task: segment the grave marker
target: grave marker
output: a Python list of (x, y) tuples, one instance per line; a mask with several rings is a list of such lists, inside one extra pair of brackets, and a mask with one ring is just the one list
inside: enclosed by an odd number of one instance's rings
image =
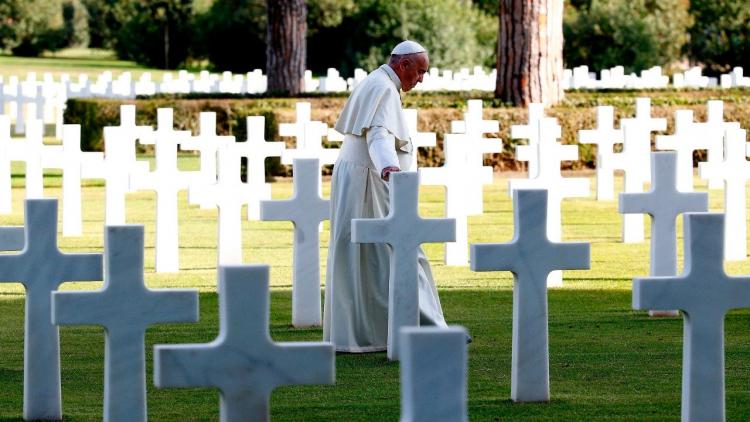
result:
[(419, 132), (418, 129), (417, 109), (403, 109), (404, 116), (413, 148), (413, 151), (411, 157), (411, 163), (407, 171), (417, 171), (418, 165), (418, 152), (420, 147), (436, 147), (436, 134), (433, 132)]
[(598, 200), (609, 200), (614, 199), (614, 169), (612, 161), (615, 145), (623, 142), (623, 133), (621, 129), (614, 129), (614, 108), (611, 106), (599, 106), (597, 109), (597, 128), (589, 130), (579, 130), (579, 142), (583, 144), (597, 144), (596, 167), (596, 194)]
[(335, 353), (332, 343), (295, 342), (283, 343), (273, 343), (268, 332), (269, 320), (269, 267), (264, 265), (250, 266), (220, 266), (218, 287), (220, 320), (219, 335), (213, 342), (204, 344), (158, 345), (154, 346), (154, 383), (157, 388), (180, 387), (217, 387), (220, 391), (220, 420), (226, 422), (232, 421), (259, 420), (265, 421), (269, 419), (269, 398), (273, 389), (282, 385), (305, 384), (333, 384), (335, 380)]
[(549, 360), (547, 286), (548, 275), (553, 271), (563, 269), (590, 269), (590, 245), (586, 243), (560, 243), (552, 241), (548, 236), (545, 223), (548, 216), (548, 194), (546, 190), (514, 190), (514, 219), (515, 233), (512, 242), (504, 244), (471, 244), (471, 271), (489, 271), (508, 270), (514, 273), (513, 302), (513, 327), (511, 389), (511, 400), (518, 402), (532, 402), (549, 401)]
[(108, 226), (105, 233), (104, 286), (96, 291), (52, 292), (52, 323), (58, 325), (101, 325), (105, 332), (104, 398), (104, 421), (147, 421), (146, 400), (145, 332), (150, 325), (161, 323), (194, 322), (198, 321), (198, 292), (194, 289), (148, 289), (143, 278), (144, 231), (142, 226)]
[(385, 243), (390, 245), (390, 265), (388, 311), (388, 328), (387, 355), (390, 360), (400, 360), (399, 330), (403, 327), (419, 325), (418, 282), (418, 254), (421, 243), (455, 241), (455, 219), (422, 219), (418, 213), (418, 174), (413, 172), (399, 172), (391, 174), (389, 185), (389, 213), (385, 218), (375, 219), (352, 219), (351, 242), (360, 243)]
[(663, 150), (672, 150), (676, 151), (677, 190), (684, 192), (693, 192), (693, 154), (695, 150), (707, 149), (708, 144), (703, 136), (696, 136), (692, 110), (676, 110), (674, 114), (675, 116), (675, 127), (673, 135), (660, 135), (656, 136), (656, 148)]
[[(0, 107), (0, 214), (8, 214), (12, 212), (12, 194), (10, 145), (11, 141), (10, 128), (10, 117), (2, 114), (2, 110)], [(0, 97), (2, 97), (2, 85), (0, 85)]]
[[(217, 177), (217, 154), (219, 149), (234, 142), (234, 136), (218, 136), (216, 133), (216, 112), (201, 112), (199, 116), (199, 135), (188, 138), (181, 142), (180, 146), (181, 150), (186, 150), (199, 151), (200, 157), (200, 169), (192, 182), (197, 185), (210, 185), (216, 183)], [(190, 204), (199, 204), (202, 209), (208, 209), (213, 208), (213, 204), (207, 199), (200, 196), (203, 191), (200, 189), (189, 189), (188, 200)]]

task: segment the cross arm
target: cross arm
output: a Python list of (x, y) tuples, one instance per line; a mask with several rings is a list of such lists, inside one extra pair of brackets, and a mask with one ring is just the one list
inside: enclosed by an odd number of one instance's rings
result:
[(456, 238), (456, 220), (453, 218), (433, 218), (423, 220), (418, 223), (421, 227), (418, 239), (417, 240), (421, 243), (454, 242)]
[(260, 220), (267, 221), (287, 221), (291, 219), (291, 214), (290, 210), (293, 209), (296, 204), (294, 200), (273, 200), (267, 201), (260, 201)]
[(197, 322), (199, 319), (199, 298), (197, 289), (173, 289), (147, 289), (147, 295), (151, 296), (153, 303), (159, 308), (159, 312), (161, 316), (158, 322), (163, 323)]
[(50, 293), (51, 297), (51, 313), (52, 323), (56, 325), (96, 325), (103, 326), (111, 310), (106, 308), (105, 302), (102, 300), (103, 290), (98, 290), (94, 291), (88, 291), (66, 292), (54, 291)]
[(679, 309), (684, 310), (685, 304), (680, 295), (674, 293), (680, 291), (686, 282), (682, 277), (652, 277), (648, 278), (636, 278), (633, 280), (632, 295), (632, 309), (641, 310)]
[(103, 279), (103, 258), (102, 254), (78, 254), (70, 255), (62, 254), (65, 258), (64, 262), (59, 269), (59, 276), (61, 281), (95, 281)]
[(389, 243), (393, 242), (393, 236), (390, 231), (391, 222), (389, 218), (381, 219), (366, 219), (352, 219), (351, 224), (351, 238), (353, 243)]
[(650, 200), (653, 194), (654, 193), (619, 193), (618, 209), (619, 213), (628, 214), (637, 214), (650, 213), (654, 208)]
[(15, 251), (22, 250), (25, 245), (25, 227), (0, 227), (0, 250), (5, 251)]
[(557, 249), (555, 267), (556, 270), (579, 270), (590, 269), (590, 244), (583, 242), (568, 242), (564, 243), (552, 243), (553, 248)]
[(154, 362), (153, 366), (154, 376), (154, 384), (157, 388), (174, 387), (216, 387), (221, 388), (213, 377), (219, 378), (224, 374), (220, 371), (215, 373), (214, 362), (222, 359), (219, 347), (215, 343), (201, 344), (159, 345), (154, 346)]
[(516, 265), (520, 260), (518, 250), (513, 243), (505, 244), (488, 243), (484, 244), (470, 244), (470, 270), (475, 271), (514, 271)]
[(276, 360), (274, 368), (278, 376), (278, 385), (335, 384), (335, 351), (332, 343), (318, 342), (287, 342), (274, 345)]

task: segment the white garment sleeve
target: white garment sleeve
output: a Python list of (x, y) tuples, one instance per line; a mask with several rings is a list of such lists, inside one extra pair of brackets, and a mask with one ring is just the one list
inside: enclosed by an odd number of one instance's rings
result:
[(366, 133), (366, 138), (368, 146), (369, 155), (379, 174), (382, 174), (383, 169), (390, 166), (400, 167), (395, 148), (395, 137), (386, 128), (379, 126), (372, 126)]

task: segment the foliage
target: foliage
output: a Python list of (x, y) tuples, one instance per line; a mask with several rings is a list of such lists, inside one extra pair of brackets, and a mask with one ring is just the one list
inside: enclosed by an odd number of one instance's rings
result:
[(595, 71), (623, 64), (627, 72), (639, 71), (656, 65), (669, 66), (681, 59), (682, 49), (688, 39), (686, 31), (691, 22), (686, 2), (682, 0), (592, 0), (588, 6), (577, 9), (569, 4), (566, 8), (566, 15), (564, 21), (564, 56), (567, 68), (586, 64)]
[(95, 48), (112, 48), (116, 45), (117, 34), (122, 27), (135, 13), (135, 0), (82, 0), (88, 15), (89, 46)]
[(690, 5), (690, 12), (694, 18), (694, 24), (689, 28), (690, 37), (689, 52), (691, 59), (706, 65), (710, 73), (726, 72), (733, 66), (740, 66), (750, 70), (750, 2), (746, 0), (691, 0)]
[(62, 4), (61, 0), (1, 0), (0, 5), (0, 48), (11, 50), (14, 55), (25, 56), (37, 56), (46, 50), (57, 50), (68, 45), (63, 21)]
[(451, 69), (478, 64), (488, 66), (494, 66), (494, 50), (497, 26), (496, 17), (486, 15), (474, 6), (457, 0), (363, 0), (348, 9), (351, 13), (343, 17), (341, 24), (334, 27), (320, 27), (311, 35), (308, 44), (308, 67), (316, 72), (323, 72), (327, 67), (334, 66), (346, 74), (351, 74), (357, 66), (370, 71), (385, 62), (393, 46), (405, 39), (413, 39), (423, 44), (430, 52), (431, 65)]
[(258, 68), (265, 69), (266, 62), (265, 51), (266, 21), (265, 0), (225, 0), (214, 2), (207, 11), (196, 16), (194, 26), (197, 39), (193, 46), (192, 52), (195, 56), (208, 58), (215, 70), (224, 71), (243, 72)]
[(64, 23), (65, 37), (67, 40), (67, 46), (76, 47), (84, 47), (89, 45), (88, 15), (87, 10), (80, 0), (65, 0), (62, 11)]
[(188, 58), (189, 50), (192, 40), (192, 0), (146, 0), (133, 3), (133, 16), (123, 24), (122, 28), (116, 34), (115, 50), (119, 58), (131, 60), (150, 66), (165, 69), (176, 69)]

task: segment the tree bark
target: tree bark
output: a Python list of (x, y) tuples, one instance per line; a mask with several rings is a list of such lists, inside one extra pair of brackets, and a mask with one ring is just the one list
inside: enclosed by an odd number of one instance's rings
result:
[(563, 71), (562, 51), (563, 47), (562, 21), (563, 13), (563, 0), (499, 0), (499, 21), (497, 63), (497, 73), (495, 97), (517, 106), (525, 106), (533, 102), (539, 102), (549, 106), (560, 102), (564, 95), (561, 82)]
[(305, 68), (306, 48), (306, 33), (307, 29), (306, 18), (307, 10), (304, 0), (267, 0), (267, 10), (268, 24), (266, 42), (266, 71), (268, 78), (268, 92), (296, 95), (302, 92)]

